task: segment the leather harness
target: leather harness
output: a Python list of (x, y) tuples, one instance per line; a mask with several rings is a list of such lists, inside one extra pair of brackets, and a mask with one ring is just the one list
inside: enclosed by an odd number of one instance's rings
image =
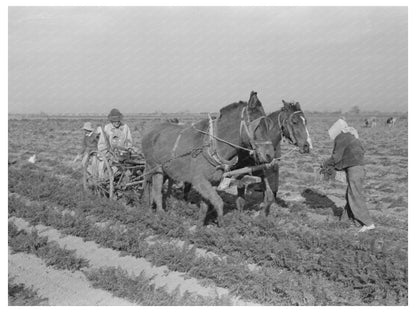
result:
[[(235, 165), (238, 161), (238, 155), (234, 156), (230, 161), (221, 156), (218, 151), (218, 140), (229, 145), (254, 153), (257, 145), (266, 144), (273, 144), (270, 140), (263, 141), (254, 139), (254, 133), (261, 121), (266, 118), (266, 116), (262, 116), (252, 121), (246, 120), (246, 115), (248, 119), (247, 107), (244, 107), (241, 113), (240, 130), (240, 138), (243, 134), (244, 130), (249, 139), (250, 148), (246, 148), (218, 138), (217, 133), (218, 126), (217, 128), (218, 117), (214, 120), (209, 113), (208, 116), (208, 122), (209, 120), (208, 132), (197, 129), (192, 125), (192, 127), (199, 132), (206, 134), (205, 145), (204, 143), (205, 148), (202, 149), (202, 154), (210, 164), (216, 167), (224, 167), (227, 172), (231, 166)], [(177, 158), (176, 151), (182, 135), (189, 127), (181, 130), (176, 139), (171, 153), (173, 157)]]

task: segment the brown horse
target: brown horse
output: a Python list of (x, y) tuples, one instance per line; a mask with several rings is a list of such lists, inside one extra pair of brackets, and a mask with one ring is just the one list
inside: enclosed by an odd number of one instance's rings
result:
[(222, 177), (223, 172), (238, 161), (238, 150), (246, 150), (260, 163), (270, 162), (273, 158), (274, 150), (268, 135), (267, 124), (263, 107), (255, 92), (251, 92), (249, 102), (240, 102), (231, 104), (221, 109), (219, 117), (215, 121), (211, 118), (205, 119), (191, 126), (187, 126), (169, 123), (164, 123), (157, 125), (144, 136), (142, 142), (142, 149), (146, 159), (147, 167), (145, 172), (150, 206), (156, 206), (157, 212), (162, 212), (162, 188), (164, 175), (175, 181), (181, 181), (192, 185), (195, 190), (202, 196), (200, 207), (200, 222), (204, 224), (208, 209), (208, 204), (212, 204), (217, 213), (218, 225), (223, 226), (223, 201), (212, 185), (218, 185)]
[[(281, 149), (280, 145), (283, 138), (287, 140), (289, 143), (298, 147), (300, 153), (309, 153), (312, 147), (312, 143), (307, 126), (307, 120), (298, 102), (295, 103), (291, 102), (289, 103), (282, 100), (284, 106), (279, 110), (272, 113), (267, 116), (268, 124), (268, 133), (274, 148), (274, 158), (278, 160), (281, 156)], [(275, 200), (278, 189), (279, 177), (279, 165), (277, 163), (271, 168), (255, 174), (263, 178), (263, 187), (264, 199), (262, 204), (265, 210), (265, 214), (268, 215), (271, 204), (275, 203)], [(238, 165), (237, 163), (236, 168), (254, 165), (256, 161), (248, 154), (241, 150)], [(238, 190), (238, 197), (236, 203), (238, 209), (242, 210), (245, 204), (245, 188), (241, 186)]]

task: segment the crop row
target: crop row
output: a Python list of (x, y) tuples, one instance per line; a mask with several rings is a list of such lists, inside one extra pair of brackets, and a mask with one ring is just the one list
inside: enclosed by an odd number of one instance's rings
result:
[(91, 221), (77, 215), (73, 216), (68, 213), (63, 214), (52, 207), (44, 204), (28, 206), (19, 199), (12, 196), (9, 200), (9, 214), (21, 217), (35, 224), (40, 223), (52, 226), (67, 234), (83, 237), (87, 240), (92, 240), (103, 246), (116, 249), (137, 257), (144, 257), (156, 265), (166, 265), (169, 269), (184, 272), (193, 277), (214, 282), (219, 286), (228, 287), (232, 293), (264, 304), (325, 304), (325, 300), (340, 303), (340, 298), (332, 294), (332, 291), (328, 290), (331, 297), (326, 294), (326, 289), (320, 285), (319, 279), (311, 283), (311, 282), (301, 277), (294, 279), (292, 275), (280, 274), (273, 270), (254, 272), (250, 271), (247, 267), (236, 263), (229, 263), (225, 260), (200, 258), (195, 256), (194, 250), (185, 246), (181, 249), (156, 243), (149, 246), (145, 241), (140, 239), (140, 234), (132, 229), (120, 231), (115, 228), (102, 228), (96, 225)]
[[(145, 277), (143, 273), (138, 276), (131, 276), (125, 271), (120, 268), (110, 267), (92, 268), (82, 271), (93, 286), (110, 292), (117, 297), (125, 298), (132, 302), (142, 305), (230, 305), (230, 301), (228, 297), (205, 297), (186, 292), (182, 294), (178, 291), (169, 293), (162, 287), (155, 286), (152, 282), (152, 278)], [(62, 248), (55, 242), (48, 241), (48, 237), (40, 236), (36, 230), (29, 232), (23, 230), (19, 230), (13, 222), (9, 221), (8, 229), (9, 241), (9, 245), (13, 253), (22, 252), (35, 255), (43, 260), (47, 266), (50, 266), (58, 270), (71, 270), (72, 272), (89, 267), (88, 260), (75, 256), (75, 251)], [(11, 284), (10, 286), (13, 293), (12, 297), (17, 297), (17, 293), (24, 292), (25, 288), (24, 285)], [(34, 297), (37, 293), (29, 288), (26, 292), (27, 296)], [(37, 305), (46, 299), (43, 299), (38, 302), (31, 300), (32, 303)]]
[(8, 306), (39, 306), (48, 305), (48, 299), (42, 297), (38, 295), (37, 291), (32, 288), (34, 287), (27, 287), (22, 283), (18, 283), (14, 282), (13, 278), (9, 277), (8, 284)]
[[(125, 206), (106, 200), (97, 200), (84, 197), (76, 182), (58, 180), (52, 175), (40, 173), (35, 167), (28, 166), (20, 171), (9, 170), (9, 190), (17, 192), (36, 200), (47, 200), (68, 208), (74, 209), (83, 215), (94, 215), (98, 221), (118, 222), (138, 231), (135, 239), (150, 232), (189, 241), (198, 247), (213, 251), (222, 255), (228, 255), (228, 263), (238, 263), (242, 260), (262, 265), (265, 269), (275, 272), (288, 271), (311, 280), (316, 279), (324, 279), (342, 286), (342, 291), (352, 292), (359, 289), (362, 303), (381, 304), (404, 304), (407, 300), (407, 241), (403, 234), (380, 231), (376, 234), (370, 234), (356, 239), (348, 231), (345, 225), (335, 222), (327, 224), (326, 228), (307, 219), (306, 215), (301, 213), (276, 219), (263, 217), (253, 218), (243, 213), (230, 213), (226, 215), (226, 227), (221, 229), (202, 228), (191, 234), (183, 224), (185, 216), (192, 223), (196, 218), (196, 211), (189, 205), (177, 202), (171, 206), (167, 214), (156, 218), (144, 208), (133, 209), (128, 211)], [(130, 242), (123, 241), (122, 245)]]
[(13, 222), (9, 222), (8, 227), (8, 244), (14, 253), (23, 252), (33, 254), (44, 260), (46, 265), (56, 269), (76, 271), (89, 266), (88, 261), (83, 258), (75, 257), (75, 251), (61, 248), (55, 242), (49, 242), (47, 238), (38, 235), (37, 231), (32, 231), (30, 234), (23, 230), (19, 230)]

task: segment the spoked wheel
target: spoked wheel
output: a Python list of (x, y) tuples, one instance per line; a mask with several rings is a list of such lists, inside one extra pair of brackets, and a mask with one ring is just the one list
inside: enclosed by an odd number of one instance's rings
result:
[(106, 197), (113, 199), (114, 195), (114, 177), (113, 172), (106, 157), (97, 151), (94, 151), (89, 153), (83, 164), (83, 186), (85, 191), (101, 196)]

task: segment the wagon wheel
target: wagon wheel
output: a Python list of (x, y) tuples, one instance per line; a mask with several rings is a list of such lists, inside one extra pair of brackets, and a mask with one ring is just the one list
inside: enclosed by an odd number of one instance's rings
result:
[(88, 192), (113, 199), (114, 195), (114, 179), (113, 172), (109, 163), (106, 157), (97, 151), (92, 151), (94, 152), (90, 152), (84, 162), (83, 169), (83, 186), (85, 191)]

